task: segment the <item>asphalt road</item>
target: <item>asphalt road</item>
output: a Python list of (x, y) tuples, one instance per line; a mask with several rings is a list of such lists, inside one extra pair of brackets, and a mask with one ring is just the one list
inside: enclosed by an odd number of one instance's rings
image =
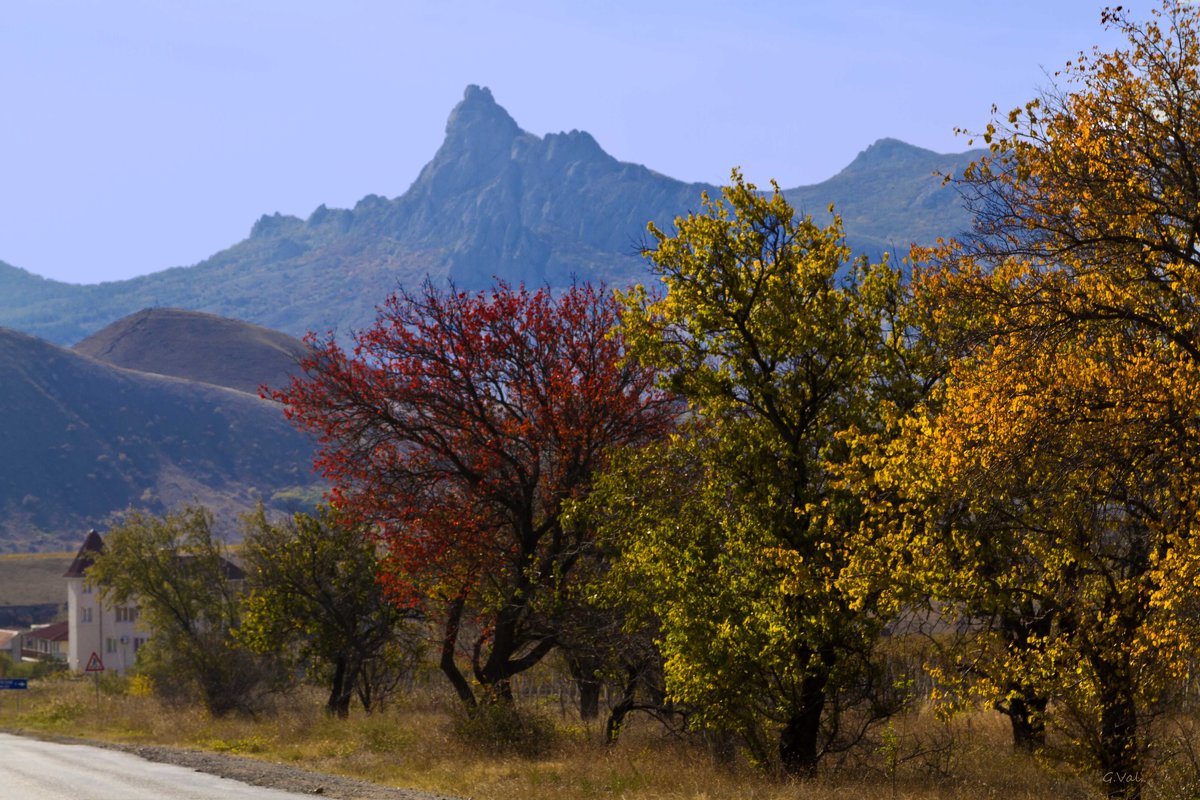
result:
[(0, 796), (6, 800), (290, 800), (311, 799), (311, 795), (293, 793), (257, 787), (176, 766), (148, 761), (126, 753), (82, 745), (52, 743), (0, 733)]

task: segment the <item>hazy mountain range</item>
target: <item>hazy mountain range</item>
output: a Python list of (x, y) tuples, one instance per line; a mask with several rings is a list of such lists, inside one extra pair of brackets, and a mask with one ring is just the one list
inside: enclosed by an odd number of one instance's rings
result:
[[(294, 335), (366, 327), (388, 292), (430, 277), (468, 288), (485, 287), (496, 278), (557, 287), (576, 279), (626, 285), (649, 277), (638, 251), (648, 220), (667, 228), (675, 217), (700, 208), (701, 192), (717, 193), (717, 187), (683, 182), (610, 157), (588, 133), (575, 131), (539, 137), (523, 131), (486, 90), (471, 85), (450, 115), (443, 144), (409, 189), (396, 199), (368, 195), (351, 209), (317, 208), (307, 219), (267, 214), (254, 223), (248, 238), (196, 265), (117, 282), (78, 286), (47, 280), (0, 261), (0, 551), (74, 549), (85, 531), (133, 504), (159, 513), (185, 502), (205, 502), (229, 520), (261, 499), (278, 509), (302, 508), (320, 496), (320, 483), (311, 473), (312, 443), (289, 427), (278, 406), (257, 396), (258, 385), (286, 382), (304, 348)], [(970, 224), (957, 196), (936, 173), (957, 174), (977, 153), (941, 155), (886, 138), (869, 147), (834, 177), (817, 185), (785, 190), (796, 208), (825, 220), (830, 202), (844, 219), (848, 242), (858, 251), (907, 253), (909, 243), (961, 232)]]
[[(193, 309), (252, 322), (299, 336), (308, 331), (360, 329), (371, 321), (375, 307), (398, 285), (412, 285), (426, 275), (451, 279), (464, 289), (487, 286), (494, 276), (535, 284), (564, 285), (573, 278), (623, 285), (646, 279), (645, 261), (637, 254), (649, 220), (668, 227), (675, 217), (700, 208), (701, 191), (717, 192), (716, 186), (675, 180), (640, 165), (621, 162), (608, 155), (588, 133), (576, 131), (539, 137), (522, 130), (485, 88), (470, 86), (449, 116), (444, 143), (406, 192), (395, 199), (367, 195), (351, 209), (317, 208), (307, 219), (267, 214), (254, 223), (248, 238), (196, 265), (117, 282), (80, 286), (52, 281), (0, 262), (0, 324), (62, 344), (73, 344), (110, 323), (143, 308), (163, 306)], [(944, 187), (935, 172), (957, 174), (976, 154), (941, 155), (886, 138), (865, 149), (847, 168), (821, 184), (785, 190), (798, 209), (823, 219), (831, 202), (844, 220), (849, 243), (858, 250), (906, 252), (910, 243), (965, 230), (970, 222), (953, 189)]]

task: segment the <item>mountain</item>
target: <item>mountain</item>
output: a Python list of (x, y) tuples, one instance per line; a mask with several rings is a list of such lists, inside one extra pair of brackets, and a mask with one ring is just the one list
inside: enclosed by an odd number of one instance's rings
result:
[(958, 235), (970, 229), (971, 221), (956, 190), (943, 185), (942, 175), (960, 174), (967, 164), (982, 153), (977, 151), (956, 155), (946, 155), (913, 146), (895, 139), (882, 139), (871, 145), (835, 176), (819, 184), (783, 191), (793, 207), (824, 222), (829, 220), (828, 206), (831, 202), (843, 221), (849, 243), (858, 251), (866, 252), (875, 257), (884, 252), (906, 256), (911, 243), (931, 244), (940, 236)]
[(311, 498), (320, 488), (310, 469), (314, 443), (286, 423), (278, 405), (242, 391), (124, 369), (11, 330), (0, 328), (0, 539), (0, 549), (14, 551), (71, 549), (89, 527), (105, 525), (115, 513), (133, 505), (158, 513), (195, 501), (213, 508), (224, 528), (231, 529), (237, 513), (251, 509), (261, 497), (270, 507), (289, 509), (295, 498)]
[[(366, 327), (374, 317), (374, 307), (399, 285), (412, 286), (428, 275), (437, 280), (451, 279), (464, 288), (482, 288), (495, 277), (561, 287), (573, 278), (622, 285), (647, 279), (646, 265), (637, 253), (649, 220), (668, 228), (676, 216), (699, 208), (701, 191), (716, 192), (715, 186), (680, 181), (609, 156), (589, 133), (578, 131), (537, 136), (522, 130), (486, 89), (470, 85), (448, 119), (444, 143), (406, 192), (393, 200), (370, 194), (350, 209), (318, 208), (306, 219), (275, 214), (261, 216), (246, 239), (196, 265), (171, 269), (130, 280), (81, 286), (47, 280), (0, 262), (0, 323), (67, 345), (143, 307), (174, 306), (246, 320), (294, 335)], [(875, 255), (882, 249), (905, 251), (912, 240), (924, 242), (966, 229), (970, 222), (955, 193), (934, 172), (957, 174), (977, 153), (941, 155), (886, 138), (871, 146), (834, 177), (817, 185), (785, 190), (792, 203), (820, 218), (831, 201), (844, 219), (849, 245)]]
[(259, 326), (206, 313), (166, 308), (143, 310), (115, 322), (72, 347), (75, 352), (119, 367), (230, 388), (257, 395), (260, 386), (284, 387), (298, 370), (298, 361), (308, 353), (306, 345), (296, 338)]

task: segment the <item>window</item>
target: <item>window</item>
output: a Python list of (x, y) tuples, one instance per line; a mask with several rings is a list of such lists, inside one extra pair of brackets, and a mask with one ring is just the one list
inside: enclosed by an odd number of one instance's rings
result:
[(81, 622), (86, 623), (92, 623), (92, 607), (86, 607), (81, 609)]
[(85, 583), (83, 586), (82, 593), (86, 595), (92, 595), (93, 587)]
[(136, 655), (141, 646), (145, 644), (147, 638), (141, 637), (135, 637), (133, 640), (133, 650)]
[(116, 612), (116, 622), (136, 622), (139, 615), (139, 608), (132, 606), (127, 607), (117, 607)]
[(117, 652), (117, 643), (115, 638), (111, 637), (106, 637), (106, 653), (113, 654)]

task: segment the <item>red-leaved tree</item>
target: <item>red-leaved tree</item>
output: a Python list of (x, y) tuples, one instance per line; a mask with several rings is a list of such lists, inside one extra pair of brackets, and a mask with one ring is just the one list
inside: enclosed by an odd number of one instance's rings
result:
[(570, 589), (573, 571), (596, 556), (589, 531), (563, 524), (563, 503), (585, 492), (613, 447), (641, 444), (668, 432), (678, 409), (654, 387), (654, 373), (625, 359), (615, 299), (591, 286), (575, 286), (559, 294), (500, 285), (485, 293), (442, 290), (427, 282), (418, 293), (401, 292), (388, 299), (372, 328), (358, 334), (352, 356), (331, 337), (310, 340), (316, 352), (303, 363), (305, 375), (274, 395), (295, 423), (319, 434), (321, 447), (316, 466), (333, 482), (335, 504), (351, 515), (375, 523), (387, 551), (385, 580), (396, 597), (444, 614), (441, 667), (464, 702), (474, 706), (477, 697), (456, 662), (461, 643), (470, 654), (474, 674), (488, 699), (510, 698), (509, 680), (564, 643), (560, 634), (564, 620), (574, 619)]

